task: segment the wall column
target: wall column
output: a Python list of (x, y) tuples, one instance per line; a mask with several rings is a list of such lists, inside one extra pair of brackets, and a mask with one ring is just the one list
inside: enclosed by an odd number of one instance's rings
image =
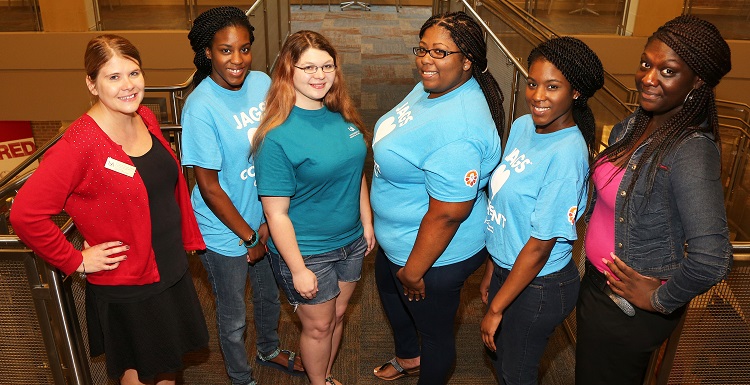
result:
[(80, 32), (96, 30), (96, 23), (94, 19), (94, 13), (93, 0), (38, 0), (41, 16), (43, 28), (45, 32)]
[(661, 0), (657, 1), (645, 0), (631, 0), (629, 9), (626, 11), (628, 16), (626, 28), (626, 35), (631, 36), (648, 37), (659, 27), (668, 21), (682, 14), (684, 5), (684, 0)]

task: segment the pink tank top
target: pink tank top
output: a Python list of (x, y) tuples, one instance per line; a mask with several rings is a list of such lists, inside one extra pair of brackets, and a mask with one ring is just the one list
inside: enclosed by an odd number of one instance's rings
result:
[(610, 253), (614, 251), (614, 245), (615, 203), (618, 189), (624, 174), (624, 169), (617, 166), (603, 158), (591, 177), (596, 191), (596, 202), (585, 234), (585, 250), (588, 261), (601, 272), (612, 273), (601, 260), (603, 259), (612, 260)]

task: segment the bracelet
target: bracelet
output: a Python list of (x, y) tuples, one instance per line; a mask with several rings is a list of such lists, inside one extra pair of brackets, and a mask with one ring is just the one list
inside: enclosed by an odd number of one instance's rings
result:
[(82, 261), (83, 272), (80, 275), (82, 279), (86, 279), (87, 273), (86, 275), (85, 263)]

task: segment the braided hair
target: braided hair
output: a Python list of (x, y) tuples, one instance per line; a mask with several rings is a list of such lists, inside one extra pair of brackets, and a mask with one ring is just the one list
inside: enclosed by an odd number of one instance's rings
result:
[[(655, 178), (657, 167), (671, 150), (692, 133), (697, 132), (713, 133), (714, 141), (719, 142), (719, 126), (714, 93), (714, 89), (724, 75), (731, 71), (731, 50), (716, 27), (709, 22), (691, 15), (682, 15), (668, 22), (659, 28), (648, 40), (647, 45), (658, 39), (674, 51), (703, 82), (701, 86), (690, 91), (684, 101), (681, 109), (650, 134), (643, 153), (640, 157), (634, 171), (632, 180), (626, 191), (630, 193), (641, 173), (644, 164), (654, 158), (647, 171), (648, 186), (652, 186)], [(629, 156), (641, 137), (646, 131), (652, 114), (640, 107), (636, 110), (633, 127), (622, 139), (603, 151), (598, 157), (592, 171), (604, 157), (611, 161)]]
[(445, 28), (449, 33), (461, 52), (472, 64), (472, 76), (476, 79), (484, 94), (499, 136), (503, 138), (505, 114), (503, 106), (504, 96), (496, 80), (488, 70), (487, 48), (482, 30), (478, 23), (463, 11), (439, 14), (431, 17), (424, 23), (418, 34), (421, 39), (429, 27), (438, 26)]
[(527, 62), (529, 68), (536, 60), (546, 60), (553, 64), (565, 77), (573, 89), (579, 92), (579, 97), (573, 100), (572, 109), (572, 116), (583, 136), (589, 151), (590, 160), (594, 158), (597, 146), (595, 140), (596, 125), (593, 113), (587, 102), (604, 84), (604, 70), (601, 61), (593, 50), (580, 40), (572, 37), (557, 37), (544, 42), (535, 47), (530, 53)]
[(193, 60), (196, 70), (193, 80), (194, 85), (197, 86), (200, 82), (211, 74), (212, 70), (212, 65), (211, 60), (207, 57), (205, 52), (206, 48), (210, 48), (216, 33), (224, 28), (231, 26), (247, 28), (250, 38), (251, 45), (254, 40), (253, 32), (254, 28), (250, 23), (244, 11), (236, 7), (228, 6), (223, 6), (210, 9), (202, 13), (195, 19), (192, 27), (188, 35), (191, 47), (195, 55)]

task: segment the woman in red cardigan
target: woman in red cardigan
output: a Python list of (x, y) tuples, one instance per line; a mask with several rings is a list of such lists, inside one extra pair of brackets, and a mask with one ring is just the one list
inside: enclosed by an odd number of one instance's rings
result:
[[(204, 317), (190, 276), (185, 250), (205, 249), (190, 203), (186, 184), (177, 159), (162, 135), (156, 117), (149, 109), (141, 105), (145, 86), (139, 52), (127, 39), (113, 35), (103, 35), (90, 40), (85, 54), (86, 84), (96, 101), (90, 109), (70, 126), (59, 142), (49, 149), (39, 167), (18, 193), (12, 209), (11, 222), (18, 237), (41, 257), (67, 275), (78, 272), (86, 279), (86, 309), (91, 356), (106, 353), (108, 374), (123, 384), (174, 384), (184, 353), (207, 346), (208, 336)], [(86, 241), (82, 251), (76, 250), (50, 218), (64, 210), (70, 216)]]

